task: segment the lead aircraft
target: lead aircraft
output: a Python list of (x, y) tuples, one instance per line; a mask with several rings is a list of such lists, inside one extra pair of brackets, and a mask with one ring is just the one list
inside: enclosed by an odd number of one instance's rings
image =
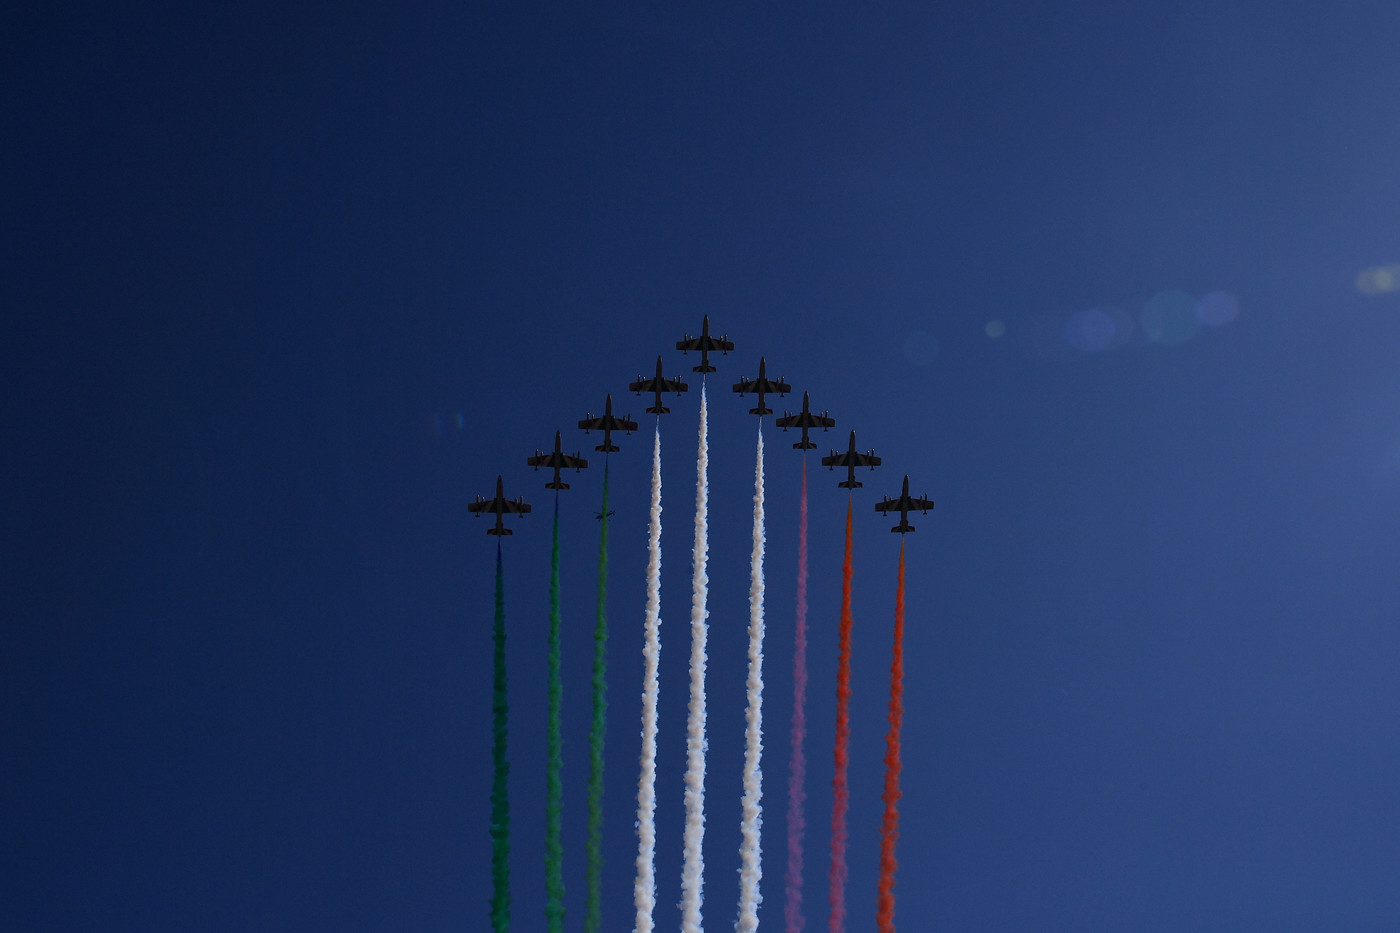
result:
[(701, 354), (701, 364), (693, 367), (693, 371), (703, 374), (716, 371), (708, 362), (708, 353), (712, 350), (719, 350), (723, 355), (734, 348), (734, 344), (727, 339), (727, 335), (722, 335), (718, 338), (710, 337), (708, 315), (705, 315), (702, 322), (702, 334), (697, 338), (692, 338), (688, 332), (684, 335), (684, 339), (676, 343), (676, 349), (686, 352), (690, 350), (699, 350)]

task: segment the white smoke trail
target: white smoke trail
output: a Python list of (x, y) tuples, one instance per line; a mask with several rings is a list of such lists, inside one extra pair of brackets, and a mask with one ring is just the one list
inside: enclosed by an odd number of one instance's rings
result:
[(705, 736), (706, 716), (705, 678), (707, 626), (707, 566), (708, 546), (707, 508), (708, 489), (707, 406), (705, 390), (702, 382), (699, 429), (691, 623), (692, 649), (690, 663), (690, 696), (687, 725), (687, 767), (684, 793), (686, 820), (683, 837), (684, 849), (681, 908), (683, 933), (702, 933), (701, 911), (703, 882), (704, 782), (707, 745)]
[(761, 422), (758, 439), (753, 520), (753, 543), (751, 573), (746, 725), (746, 748), (744, 768), (740, 855), (741, 859), (739, 913), (736, 929), (742, 933), (752, 933), (758, 929), (757, 909), (762, 900), (759, 888), (761, 876), (761, 823), (762, 774), (760, 764), (762, 749), (762, 672), (764, 629), (764, 584), (763, 567), (765, 536), (764, 493), (764, 450)]
[(661, 479), (660, 438), (658, 417), (653, 456), (645, 621), (643, 708), (642, 713), (643, 738), (637, 812), (639, 849), (636, 861), (637, 874), (634, 886), (634, 903), (636, 910), (634, 933), (652, 933), (655, 902), (654, 855), (655, 845), (655, 790), (658, 678), (660, 643), (659, 591), (660, 587)]

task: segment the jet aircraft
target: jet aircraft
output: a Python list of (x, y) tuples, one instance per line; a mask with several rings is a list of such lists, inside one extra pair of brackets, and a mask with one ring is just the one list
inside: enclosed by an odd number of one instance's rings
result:
[(554, 473), (552, 481), (545, 484), (546, 488), (560, 490), (570, 488), (568, 484), (561, 481), (559, 472), (563, 468), (573, 468), (577, 471), (587, 467), (587, 460), (579, 457), (577, 451), (572, 455), (563, 454), (561, 447), (561, 433), (557, 430), (554, 449), (549, 455), (538, 449), (535, 455), (527, 458), (527, 464), (538, 470), (540, 466), (553, 467)]
[(785, 411), (785, 415), (774, 422), (785, 431), (790, 427), (800, 427), (802, 431), (802, 436), (800, 441), (793, 444), (794, 449), (814, 449), (817, 445), (809, 439), (808, 432), (811, 427), (821, 427), (824, 431), (835, 425), (835, 419), (830, 417), (828, 411), (823, 411), (822, 415), (815, 415), (810, 412), (809, 405), (809, 393), (804, 392), (802, 411), (797, 416)]
[(655, 392), (656, 401), (654, 405), (646, 409), (647, 413), (661, 414), (668, 413), (670, 409), (662, 405), (661, 396), (663, 392), (674, 392), (678, 395), (688, 390), (688, 385), (678, 379), (666, 380), (662, 373), (662, 360), (658, 355), (655, 378), (645, 379), (639, 374), (637, 380), (629, 384), (629, 389), (639, 395), (643, 392)]
[(748, 413), (760, 416), (773, 413), (764, 403), (765, 393), (774, 392), (784, 396), (792, 387), (780, 378), (776, 381), (768, 380), (765, 375), (766, 359), (761, 356), (758, 377), (754, 380), (743, 380), (733, 385), (733, 390), (741, 395), (747, 392), (756, 392), (758, 396), (758, 403), (757, 407), (750, 409)]
[(934, 503), (925, 497), (912, 498), (909, 494), (909, 481), (907, 473), (904, 478), (902, 492), (899, 498), (893, 500), (888, 497), (874, 506), (876, 511), (884, 513), (891, 511), (899, 511), (901, 515), (900, 523), (892, 527), (891, 531), (903, 534), (914, 531), (916, 527), (908, 523), (907, 518), (908, 512), (913, 509), (919, 509), (926, 515), (928, 510), (934, 508)]
[(611, 394), (607, 395), (604, 415), (594, 418), (592, 411), (587, 412), (587, 417), (578, 422), (578, 427), (582, 429), (587, 433), (591, 430), (598, 429), (604, 432), (603, 443), (596, 446), (595, 450), (607, 453), (620, 449), (611, 443), (610, 437), (612, 430), (621, 430), (630, 435), (631, 430), (637, 430), (637, 423), (633, 421), (627, 416), (620, 419), (613, 416)]
[(705, 315), (702, 322), (702, 334), (697, 338), (692, 338), (687, 331), (683, 340), (676, 343), (676, 349), (686, 352), (690, 350), (699, 350), (701, 354), (701, 363), (692, 369), (696, 372), (705, 373), (717, 371), (708, 362), (708, 353), (712, 350), (718, 350), (725, 354), (729, 351), (734, 349), (734, 344), (727, 339), (727, 334), (716, 338), (710, 336), (709, 329), (708, 315)]
[(523, 501), (523, 496), (510, 501), (504, 497), (502, 477), (498, 475), (495, 498), (489, 499), (478, 495), (473, 502), (468, 504), (468, 510), (479, 517), (483, 513), (493, 513), (497, 516), (495, 526), (486, 530), (488, 534), (500, 536), (513, 534), (512, 530), (503, 526), (503, 514), (522, 514), (531, 512), (531, 506)]
[(595, 512), (595, 519), (601, 522), (604, 517), (610, 517), (615, 514), (615, 510), (608, 510), (605, 514), (601, 512)]
[(855, 467), (860, 466), (869, 466), (872, 470), (881, 463), (881, 458), (877, 456), (870, 450), (863, 454), (858, 452), (855, 447), (855, 433), (853, 429), (850, 434), (850, 438), (848, 451), (839, 454), (833, 449), (830, 456), (823, 457), (821, 463), (834, 470), (835, 466), (842, 466), (848, 468), (848, 477), (846, 481), (839, 482), (838, 486), (853, 489), (864, 485), (855, 479)]

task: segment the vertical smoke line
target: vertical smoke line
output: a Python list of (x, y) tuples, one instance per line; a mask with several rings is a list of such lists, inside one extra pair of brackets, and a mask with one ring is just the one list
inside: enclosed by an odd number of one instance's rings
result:
[(708, 491), (707, 404), (705, 388), (702, 381), (699, 427), (691, 621), (690, 694), (687, 722), (687, 766), (684, 797), (686, 818), (683, 837), (684, 849), (682, 872), (681, 926), (683, 933), (702, 933), (702, 924), (704, 803), (706, 703), (705, 686), (707, 624), (707, 574), (708, 540), (707, 507)]
[(904, 674), (903, 646), (905, 603), (905, 567), (904, 544), (901, 540), (896, 598), (891, 677), (891, 688), (888, 717), (889, 727), (886, 742), (884, 785), (882, 799), (885, 805), (881, 828), (881, 847), (877, 907), (878, 933), (894, 933), (896, 849), (899, 832), (898, 804), (900, 799), (901, 746), (903, 678)]
[(764, 630), (764, 571), (763, 567), (765, 540), (764, 483), (764, 447), (760, 420), (756, 461), (751, 572), (746, 721), (746, 747), (744, 764), (740, 856), (741, 860), (739, 914), (736, 930), (742, 933), (753, 933), (758, 927), (757, 909), (762, 900), (760, 890), (761, 871), (762, 775), (760, 764), (762, 751), (762, 673)]
[(609, 471), (605, 453), (605, 466), (600, 524), (600, 542), (598, 576), (598, 596), (594, 637), (594, 657), (592, 673), (593, 717), (589, 735), (590, 749), (590, 769), (587, 799), (586, 883), (587, 889), (584, 933), (598, 933), (601, 926), (601, 897), (604, 754), (607, 702), (606, 690), (608, 633), (606, 611), (608, 563), (608, 539)]
[(501, 546), (498, 539), (495, 582), (495, 612), (493, 630), (493, 681), (492, 710), (493, 714), (492, 745), (493, 779), (491, 795), (492, 878), (493, 890), (490, 906), (491, 923), (494, 933), (506, 933), (509, 928), (511, 899), (509, 883), (509, 862), (510, 838), (508, 792), (507, 727), (508, 714), (506, 664), (504, 583)]
[(796, 613), (793, 665), (793, 708), (791, 729), (787, 821), (787, 855), (785, 921), (787, 933), (801, 933), (804, 923), (802, 910), (803, 864), (803, 840), (805, 829), (805, 710), (807, 679), (806, 653), (807, 647), (807, 536), (808, 516), (806, 456), (803, 460), (799, 518), (799, 526)]
[(562, 868), (562, 748), (561, 725), (562, 685), (560, 665), (559, 534), (559, 503), (556, 491), (551, 558), (550, 607), (548, 646), (548, 705), (546, 795), (546, 844), (545, 848), (546, 892), (545, 910), (548, 933), (561, 933), (565, 913)]
[(849, 802), (847, 774), (849, 759), (850, 662), (852, 557), (853, 545), (852, 503), (848, 497), (842, 577), (842, 595), (839, 636), (837, 691), (837, 711), (834, 754), (833, 803), (831, 844), (831, 861), (828, 896), (830, 905), (829, 933), (844, 933), (846, 912), (845, 887), (848, 876), (846, 857), (846, 818)]
[(661, 469), (659, 415), (653, 453), (645, 618), (644, 665), (644, 682), (642, 712), (642, 744), (637, 814), (638, 854), (636, 860), (637, 875), (634, 885), (635, 933), (652, 933), (655, 902), (655, 785), (657, 730), (657, 706), (659, 687), (660, 623), (659, 600), (661, 556)]

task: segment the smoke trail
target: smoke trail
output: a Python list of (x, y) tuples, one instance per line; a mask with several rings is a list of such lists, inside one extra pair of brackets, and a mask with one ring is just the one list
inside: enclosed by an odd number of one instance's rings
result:
[(886, 741), (884, 790), (882, 796), (885, 806), (881, 828), (881, 849), (877, 907), (878, 933), (894, 933), (895, 877), (897, 866), (895, 851), (898, 835), (898, 805), (901, 795), (899, 780), (901, 768), (900, 748), (903, 707), (902, 703), (904, 666), (903, 660), (905, 559), (903, 541), (901, 541), (896, 599), (889, 713), (889, 730)]
[(707, 566), (708, 546), (707, 506), (708, 489), (707, 406), (705, 388), (702, 382), (699, 425), (695, 535), (694, 539), (691, 625), (692, 647), (690, 662), (690, 697), (687, 722), (687, 767), (684, 793), (686, 820), (683, 837), (684, 853), (682, 872), (682, 933), (701, 933), (701, 912), (703, 881), (704, 786), (706, 745), (705, 733), (706, 719), (705, 679), (707, 626)]
[(561, 933), (565, 910), (563, 902), (564, 892), (562, 873), (562, 784), (561, 777), (562, 753), (561, 724), (562, 685), (560, 672), (559, 529), (559, 506), (556, 492), (551, 558), (550, 611), (548, 650), (548, 705), (546, 803), (546, 902), (545, 909), (548, 933)]
[(830, 933), (845, 933), (845, 886), (848, 875), (846, 860), (846, 817), (849, 801), (847, 777), (849, 736), (850, 669), (851, 597), (853, 534), (852, 525), (852, 504), (848, 497), (848, 510), (846, 519), (841, 612), (839, 630), (837, 713), (834, 756), (833, 805), (831, 847), (831, 864), (829, 876)]
[(737, 931), (752, 933), (758, 928), (757, 909), (762, 900), (759, 888), (761, 876), (760, 848), (762, 780), (760, 764), (762, 749), (762, 672), (764, 629), (764, 586), (763, 565), (765, 538), (763, 441), (760, 421), (758, 440), (754, 504), (751, 573), (746, 725), (746, 748), (743, 779), (743, 815), (741, 823), (741, 882)]
[(607, 631), (606, 607), (608, 556), (608, 524), (609, 470), (605, 457), (602, 509), (600, 513), (600, 541), (596, 624), (594, 636), (595, 650), (592, 674), (593, 702), (593, 719), (590, 731), (590, 771), (588, 789), (588, 833), (586, 845), (587, 867), (587, 892), (584, 930), (588, 933), (597, 933), (601, 925), (602, 817), (604, 745), (607, 703), (606, 692)]
[(795, 641), (793, 667), (794, 696), (791, 732), (787, 822), (787, 854), (785, 919), (787, 933), (801, 933), (804, 923), (802, 912), (803, 859), (802, 845), (805, 828), (805, 706), (807, 679), (806, 657), (807, 637), (806, 628), (807, 600), (807, 483), (806, 460), (804, 456), (800, 500)]
[(507, 721), (508, 715), (505, 640), (504, 584), (501, 549), (498, 539), (495, 585), (495, 614), (493, 630), (493, 745), (492, 749), (493, 777), (491, 796), (491, 819), (493, 892), (490, 904), (491, 923), (494, 933), (507, 933), (509, 926), (511, 899), (509, 885), (509, 828), (507, 738)]
[(658, 679), (660, 645), (659, 630), (661, 621), (659, 615), (661, 507), (661, 472), (659, 415), (653, 452), (646, 609), (645, 613), (644, 682), (642, 717), (642, 745), (637, 813), (639, 849), (636, 861), (637, 875), (634, 887), (634, 904), (636, 908), (635, 933), (652, 933), (655, 902), (654, 852), (655, 848), (655, 791)]

